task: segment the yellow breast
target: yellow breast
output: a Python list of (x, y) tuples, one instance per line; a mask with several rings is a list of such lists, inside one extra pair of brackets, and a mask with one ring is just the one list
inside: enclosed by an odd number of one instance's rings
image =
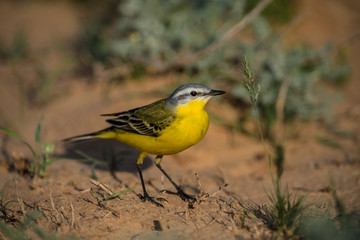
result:
[(115, 138), (120, 141), (136, 148), (141, 151), (156, 155), (167, 155), (180, 152), (196, 144), (205, 136), (209, 125), (209, 118), (207, 113), (204, 109), (206, 102), (202, 101), (193, 101), (185, 105), (180, 105), (175, 111), (176, 115), (175, 120), (156, 137), (148, 136), (125, 132), (123, 130), (119, 130), (115, 135), (105, 137), (108, 138)]

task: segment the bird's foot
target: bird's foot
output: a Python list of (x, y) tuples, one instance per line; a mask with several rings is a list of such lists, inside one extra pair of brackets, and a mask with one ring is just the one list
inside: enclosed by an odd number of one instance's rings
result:
[(196, 197), (185, 193), (183, 190), (179, 189), (177, 189), (177, 195), (181, 197), (180, 198), (184, 201), (188, 203), (190, 208), (193, 208), (193, 205), (196, 201)]
[(166, 202), (168, 201), (164, 198), (158, 198), (149, 196), (147, 193), (144, 193), (144, 195), (138, 194), (138, 196), (143, 202), (148, 201), (156, 205), (156, 206), (164, 208), (164, 206), (160, 203), (157, 201), (166, 201)]

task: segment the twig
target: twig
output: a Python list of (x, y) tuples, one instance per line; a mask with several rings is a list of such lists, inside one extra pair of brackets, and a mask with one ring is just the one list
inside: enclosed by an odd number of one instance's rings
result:
[(86, 189), (82, 190), (81, 189), (80, 193), (86, 193), (91, 191), (91, 188)]
[(63, 206), (62, 205), (59, 211), (60, 214), (59, 215), (61, 216), (62, 220), (62, 222), (66, 222), (67, 220), (66, 216), (64, 214), (65, 211)]
[(71, 228), (74, 228), (75, 215), (74, 214), (74, 208), (72, 203), (71, 201), (70, 205), (72, 213), (72, 214)]
[(207, 55), (216, 49), (225, 42), (232, 38), (239, 32), (245, 28), (254, 18), (260, 14), (260, 12), (264, 10), (264, 8), (273, 0), (263, 0), (254, 8), (243, 18), (235, 25), (226, 32), (221, 38), (209, 45), (203, 49), (189, 56), (183, 58), (178, 61), (173, 65), (178, 66), (182, 66), (188, 64), (190, 64)]
[[(114, 216), (118, 217), (119, 215), (119, 213), (115, 210), (110, 207), (107, 207), (106, 204), (107, 199), (104, 199), (99, 196), (94, 190), (91, 190), (90, 193), (96, 198), (98, 202), (98, 206), (99, 206), (107, 210), (112, 212)], [(102, 202), (106, 201), (105, 202), (105, 203)], [(117, 197), (119, 197), (118, 195)]]
[(213, 197), (221, 191), (222, 189), (227, 187), (229, 185), (227, 183), (223, 184), (225, 185), (219, 186), (218, 190), (211, 194), (210, 197)]
[(54, 202), (52, 196), (52, 191), (50, 188), (50, 194), (49, 192), (50, 196), (50, 200), (51, 204), (53, 210), (57, 210), (55, 208)]
[(99, 181), (92, 179), (91, 178), (90, 183), (91, 183), (100, 188), (110, 195), (113, 195), (114, 193), (114, 192), (110, 190), (107, 186)]
[(0, 232), (0, 236), (1, 238), (0, 239), (8, 240), (8, 238), (4, 237), (6, 236), (2, 234), (4, 233)]
[[(149, 73), (154, 74), (164, 73), (177, 68), (194, 63), (201, 58), (207, 55), (216, 49), (224, 43), (232, 38), (239, 32), (245, 28), (254, 18), (260, 14), (272, 0), (263, 0), (255, 7), (236, 24), (226, 32), (220, 38), (204, 48), (199, 51), (184, 57), (180, 57), (178, 60), (173, 63), (167, 65), (167, 64), (160, 62), (144, 63), (152, 66), (148, 69)], [(103, 78), (108, 78), (111, 76), (118, 75), (123, 76), (129, 73), (125, 66), (125, 69), (121, 68), (120, 69), (100, 70), (101, 74), (96, 74)]]
[(202, 188), (202, 185), (201, 185), (199, 176), (196, 172), (195, 175), (198, 185), (199, 196), (202, 196), (204, 192)]
[(49, 193), (50, 197), (50, 201), (52, 208), (56, 213), (55, 217), (58, 222), (59, 217), (58, 219), (59, 214), (61, 217), (62, 217), (61, 213), (59, 213), (59, 210), (55, 208), (55, 206), (52, 195), (52, 189), (50, 189)]

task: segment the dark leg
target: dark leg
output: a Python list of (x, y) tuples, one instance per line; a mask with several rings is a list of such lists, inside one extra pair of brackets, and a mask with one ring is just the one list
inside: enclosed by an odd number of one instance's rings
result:
[(142, 169), (143, 159), (146, 157), (147, 153), (142, 152), (139, 157), (137, 163), (137, 167), (139, 174), (142, 186), (143, 191), (143, 195), (139, 194), (138, 195), (138, 196), (143, 202), (148, 201), (154, 204), (159, 207), (164, 207), (164, 206), (156, 201), (156, 200), (161, 201), (166, 201), (166, 199), (162, 198), (157, 198), (149, 196), (149, 195), (146, 190), (144, 180), (143, 181)]
[(165, 171), (161, 166), (160, 163), (162, 159), (163, 156), (161, 155), (157, 156), (156, 155), (155, 163), (156, 165), (167, 178), (172, 184), (176, 189), (177, 191), (177, 195), (179, 195), (183, 201), (187, 201), (193, 203), (196, 201), (196, 198), (192, 196), (185, 193), (184, 192), (171, 178)]

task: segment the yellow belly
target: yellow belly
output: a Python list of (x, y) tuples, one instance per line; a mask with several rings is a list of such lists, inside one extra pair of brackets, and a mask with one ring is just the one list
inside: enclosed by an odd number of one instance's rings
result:
[(209, 124), (209, 119), (207, 114), (203, 107), (199, 109), (186, 106), (186, 108), (179, 108), (177, 112), (177, 116), (170, 126), (164, 129), (159, 136), (155, 137), (126, 132), (118, 129), (116, 133), (107, 133), (101, 136), (103, 138), (114, 138), (135, 148), (143, 152), (156, 155), (166, 155), (178, 153), (198, 143), (206, 134)]

